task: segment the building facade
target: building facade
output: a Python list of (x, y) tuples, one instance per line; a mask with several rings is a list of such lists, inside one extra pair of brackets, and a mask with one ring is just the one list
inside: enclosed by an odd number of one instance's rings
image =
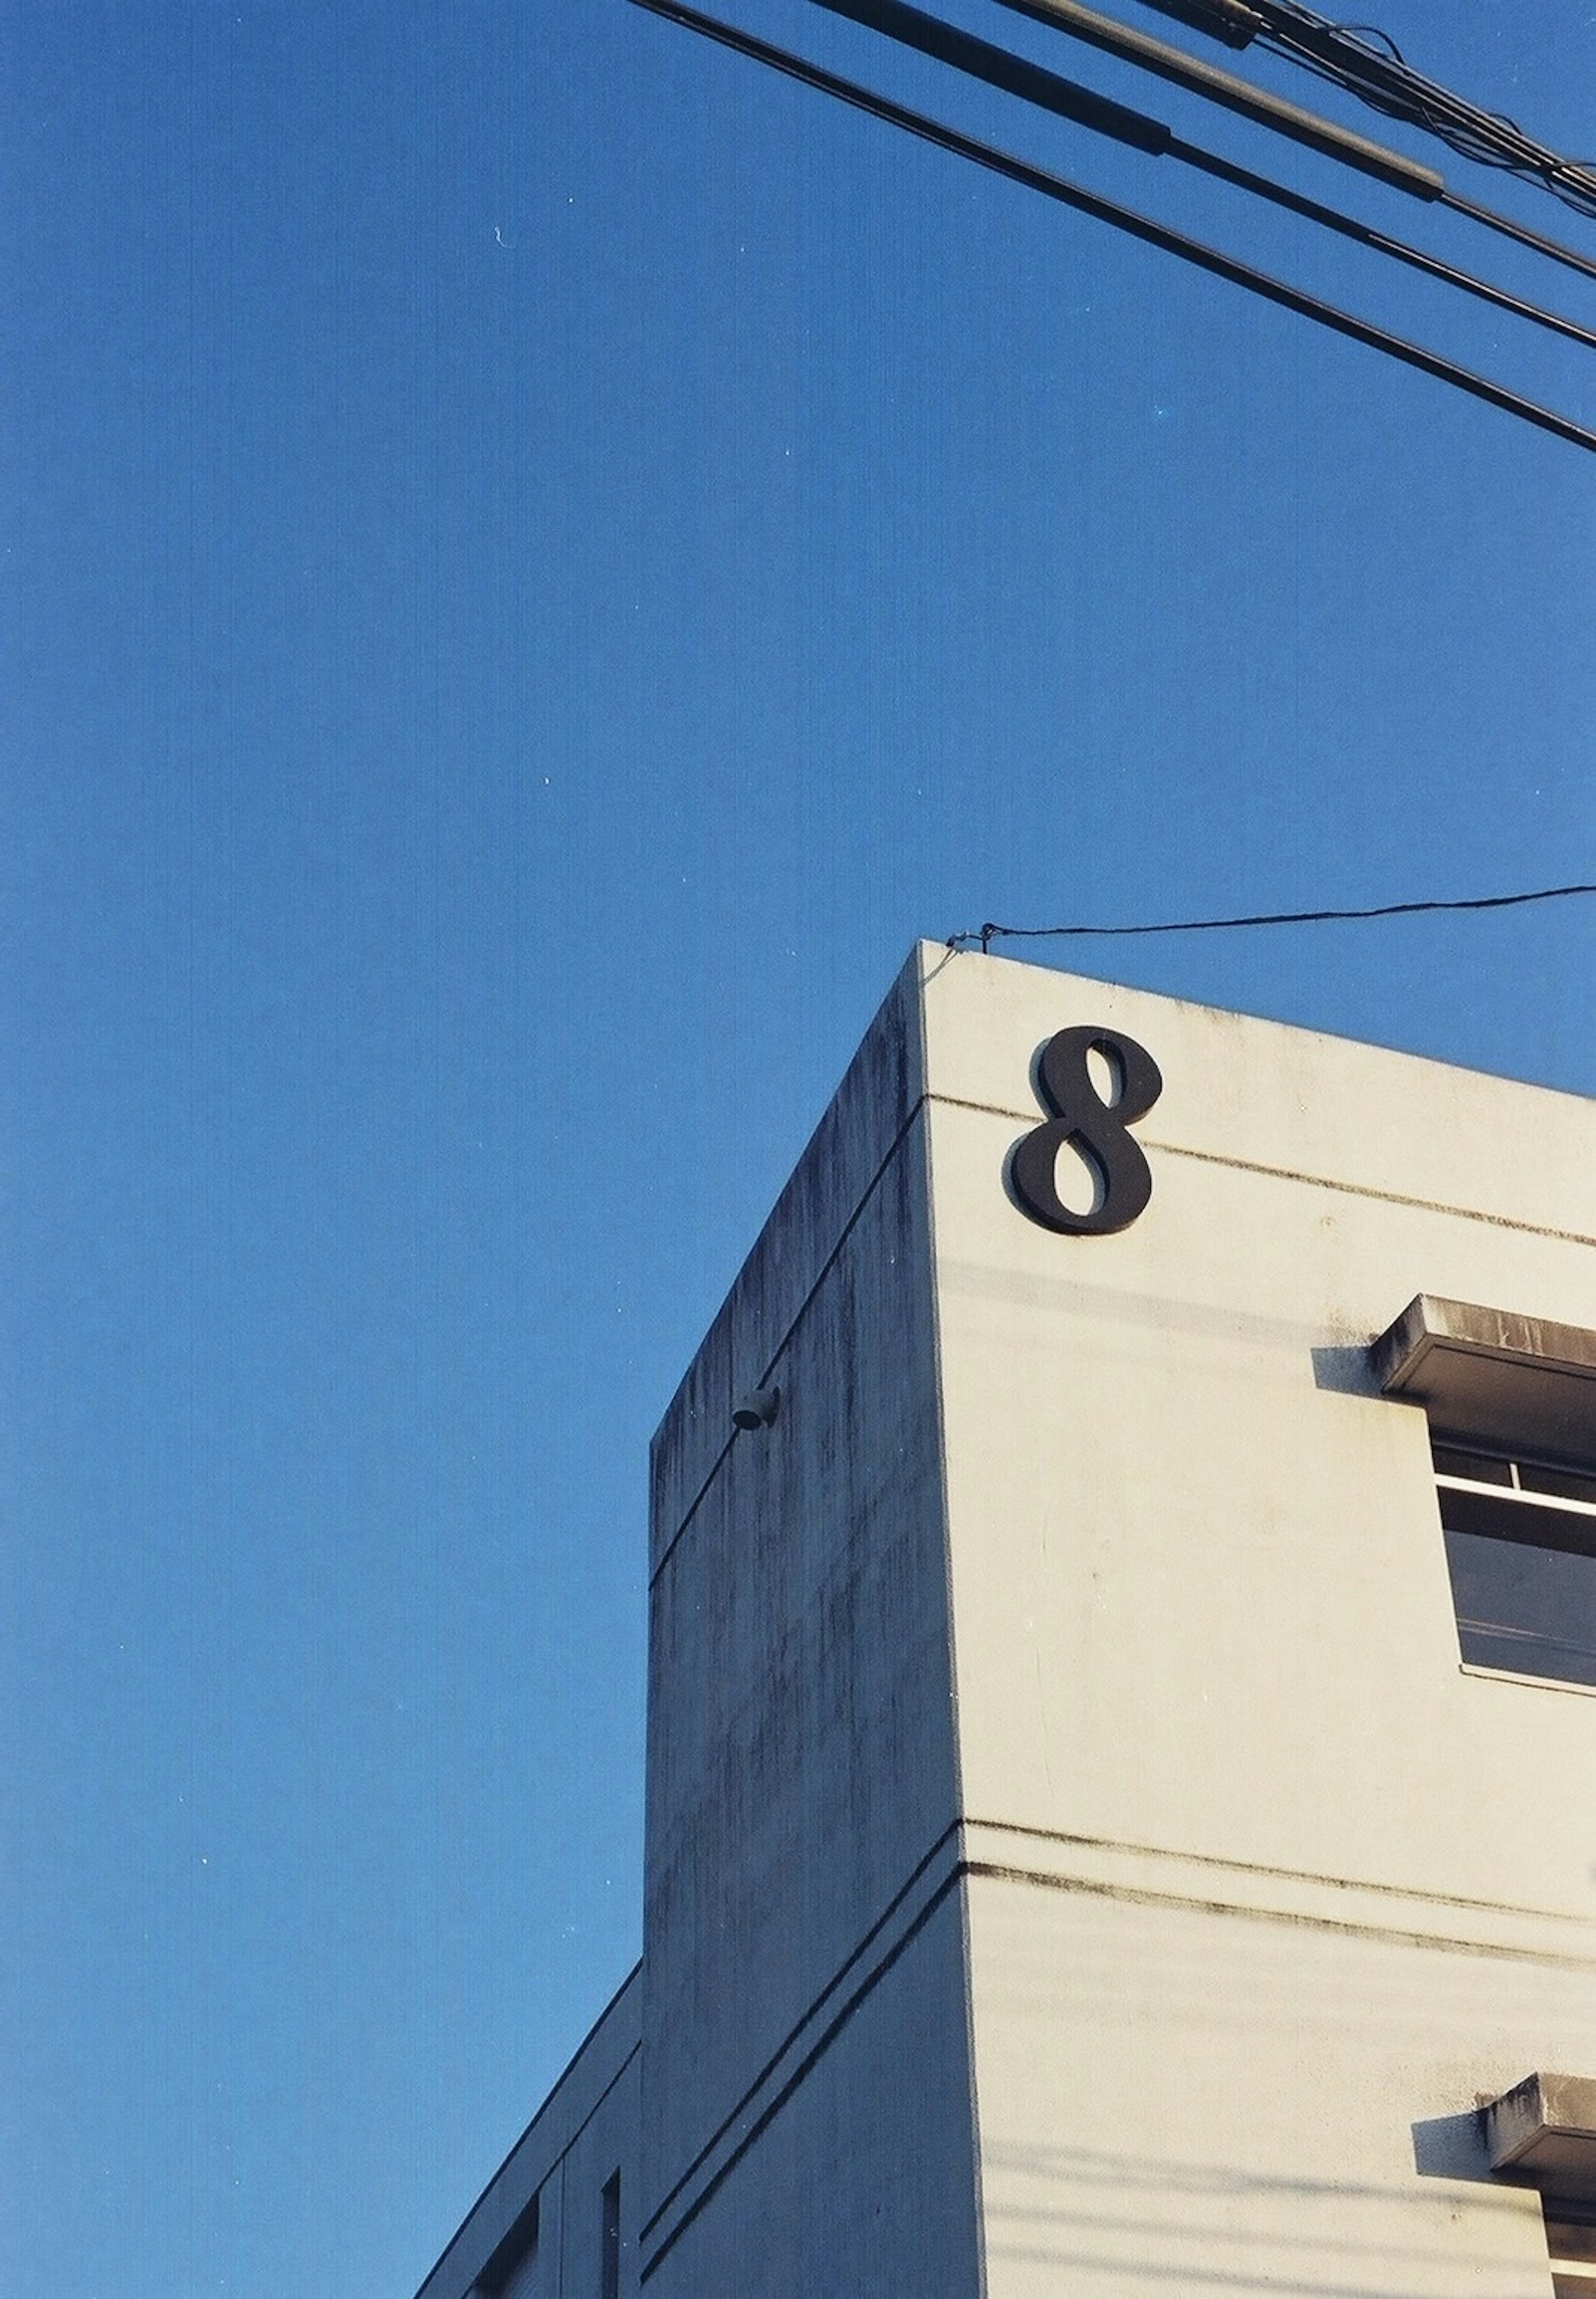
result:
[(1060, 2299), (1284, 2293), (1308, 2299), (1549, 2299), (1596, 2298), (1596, 1103), (1232, 1014), (927, 944), (904, 967), (674, 1399), (653, 1444), (644, 1957), (422, 2287), (419, 2299)]

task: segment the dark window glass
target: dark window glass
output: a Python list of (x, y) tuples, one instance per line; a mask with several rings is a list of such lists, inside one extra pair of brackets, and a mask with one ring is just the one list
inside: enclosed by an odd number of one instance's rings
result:
[(1553, 2267), (1552, 2284), (1555, 2299), (1596, 2299), (1596, 2205), (1565, 2202), (1549, 2195), (1542, 2205), (1549, 2253)]
[(1462, 1657), (1470, 1665), (1596, 1688), (1596, 1473), (1569, 1465), (1515, 1462), (1451, 1442), (1434, 1442), (1433, 1453)]
[(1462, 1656), (1470, 1664), (1596, 1687), (1596, 1557), (1537, 1547), (1525, 1542), (1448, 1529), (1445, 1535)]
[(603, 2214), (601, 2299), (619, 2299), (620, 2224), (620, 2174), (618, 2170), (605, 2184), (602, 2196)]
[(539, 2236), (539, 2196), (535, 2193), (505, 2235), (479, 2274), (475, 2289), (485, 2299), (498, 2299), (508, 2292), (513, 2278), (536, 2255)]
[(1519, 1466), (1519, 1481), (1524, 1490), (1596, 1506), (1596, 1476), (1552, 1466), (1526, 1463)]
[(1447, 1530), (1492, 1537), (1500, 1540), (1582, 1555), (1596, 1554), (1596, 1514), (1583, 1508), (1559, 1506), (1548, 1498), (1472, 1490), (1442, 1483), (1438, 1490), (1442, 1520)]
[(1438, 1473), (1483, 1482), (1510, 1486), (1512, 1482), (1512, 1467), (1507, 1460), (1437, 1445), (1433, 1448), (1434, 1465)]

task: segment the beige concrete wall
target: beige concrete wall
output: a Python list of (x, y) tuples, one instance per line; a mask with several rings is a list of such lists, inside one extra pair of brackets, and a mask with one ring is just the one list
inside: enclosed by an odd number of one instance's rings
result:
[[(1420, 1290), (1596, 1327), (1596, 1105), (1371, 1049), (968, 956), (935, 973), (927, 991), (932, 1182), (966, 1815), (1596, 1918), (1596, 1847), (1567, 1800), (1596, 1778), (1596, 1699), (1461, 1673), (1422, 1411), (1372, 1395), (1361, 1350)], [(1143, 1042), (1164, 1069), (1163, 1097), (1137, 1131), (1155, 1174), (1149, 1209), (1119, 1236), (1052, 1234), (1019, 1214), (1002, 1187), (1005, 1154), (1039, 1114), (1027, 1081), (1034, 1051), (1057, 1027), (1103, 1020)]]
[(1412, 1946), (1373, 1930), (1299, 1926), (1159, 1900), (1121, 1899), (978, 1878), (971, 1880), (972, 1987), (977, 2007), (988, 2299), (1167, 2299), (1170, 2292), (1353, 2299), (1550, 2299), (1549, 2264), (1537, 2195), (1489, 2179), (1467, 2110), (1480, 2084), (1506, 2085), (1530, 2066), (1596, 2046), (1590, 1971)]
[[(1375, 1394), (1363, 1350), (1419, 1291), (1596, 1327), (1596, 1107), (1568, 1097), (1026, 967), (926, 951), (927, 1073), (962, 1789), (972, 1882), (972, 1979), (991, 2292), (1154, 2292), (1187, 2275), (1198, 2288), (1544, 2295), (1545, 2252), (1532, 2204), (1482, 2180), (1419, 2174), (1410, 2129), (1542, 2064), (1596, 2068), (1596, 1698), (1462, 1671), (1422, 1413)], [(1061, 1237), (1027, 1220), (1004, 1190), (1005, 1158), (1041, 1115), (1028, 1076), (1045, 1040), (1073, 1024), (1109, 1024), (1141, 1042), (1163, 1070), (1163, 1096), (1136, 1130), (1154, 1174), (1148, 1210), (1118, 1236)], [(1113, 2265), (1055, 2272), (1122, 2175), (1100, 2237)], [(1076, 2234), (1025, 2245), (1015, 2230), (1057, 2211)]]

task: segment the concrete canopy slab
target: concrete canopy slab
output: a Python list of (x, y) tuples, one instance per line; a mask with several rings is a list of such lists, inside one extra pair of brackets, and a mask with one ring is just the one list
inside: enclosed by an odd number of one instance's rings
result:
[(1596, 2079), (1537, 2071), (1484, 2108), (1487, 2144), (1492, 2170), (1525, 2179), (1555, 2195), (1596, 2202)]
[(1422, 1404), (1437, 1430), (1520, 1449), (1585, 1458), (1596, 1451), (1596, 1332), (1550, 1321), (1420, 1294), (1372, 1345), (1369, 1360), (1384, 1395)]

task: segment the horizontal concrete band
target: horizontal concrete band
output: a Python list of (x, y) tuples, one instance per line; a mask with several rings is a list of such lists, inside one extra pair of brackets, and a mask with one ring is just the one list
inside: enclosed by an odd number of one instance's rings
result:
[(689, 2167), (655, 2208), (640, 2232), (640, 2279), (647, 2279), (802, 2080), (960, 1880), (960, 1832), (955, 1824), (944, 1832), (782, 2043)]
[(1311, 1928), (1430, 1950), (1596, 1971), (1596, 1922), (1581, 1916), (1445, 1896), (1096, 1839), (1060, 1836), (1002, 1822), (969, 1821), (945, 1834), (764, 2068), (643, 2228), (641, 2276), (648, 2278), (941, 1903), (966, 1878), (1085, 1893), (1133, 1902)]
[(974, 958), (966, 965), (939, 967), (925, 950), (926, 1092), (1012, 1123), (1036, 1125), (1029, 1074), (1042, 1046), (1064, 1025), (1090, 1022), (1146, 1049), (1162, 1073), (1164, 1090), (1136, 1136), (1145, 1149), (1339, 1185), (1351, 1194), (1433, 1206), (1557, 1236), (1592, 1231), (1589, 1175), (1596, 1158), (1596, 1114), (1588, 1100), (1380, 1048), (1007, 960)]
[(1306, 1926), (1456, 1954), (1479, 1955), (1596, 1971), (1596, 1921), (1580, 1915), (1407, 1890), (1392, 1887), (1095, 1839), (1062, 1836), (1007, 1823), (968, 1821), (963, 1829), (961, 1866), (967, 1874), (1140, 1902)]
[[(1162, 1139), (1145, 1128), (1137, 1134), (1143, 1147), (1157, 1153), (1225, 1167), (1292, 1184), (1458, 1218), (1584, 1247), (1596, 1247), (1596, 1232), (1551, 1227), (1485, 1208), (1394, 1191), (1323, 1173), (1288, 1168)], [(801, 1299), (794, 1304), (771, 1351), (749, 1376), (759, 1386), (777, 1379), (782, 1355), (891, 1164), (902, 1151), (921, 1114), (940, 1106), (996, 1117), (1021, 1128), (1035, 1125), (1037, 1110), (967, 1101), (943, 1093), (930, 1093), (915, 1100), (889, 1146), (818, 1262)], [(651, 1588), (658, 1579), (728, 1455), (734, 1438), (728, 1416), (724, 1432), (718, 1432), (695, 1483), (681, 1500), (673, 1523), (653, 1528), (657, 1554), (649, 1572)]]
[[(1138, 1126), (1135, 1137), (1143, 1150), (1331, 1192), (1421, 1211), (1443, 1214), (1515, 1232), (1584, 1246), (1596, 1246), (1596, 1232), (1537, 1222), (1492, 1208), (1441, 1198), (1409, 1193), (1325, 1171), (1290, 1166), (1164, 1138), (1150, 1126)], [(929, 1106), (956, 1108), (1001, 1119), (1019, 1128), (1035, 1128), (1038, 1110), (972, 1100), (935, 1091), (924, 1097)]]

